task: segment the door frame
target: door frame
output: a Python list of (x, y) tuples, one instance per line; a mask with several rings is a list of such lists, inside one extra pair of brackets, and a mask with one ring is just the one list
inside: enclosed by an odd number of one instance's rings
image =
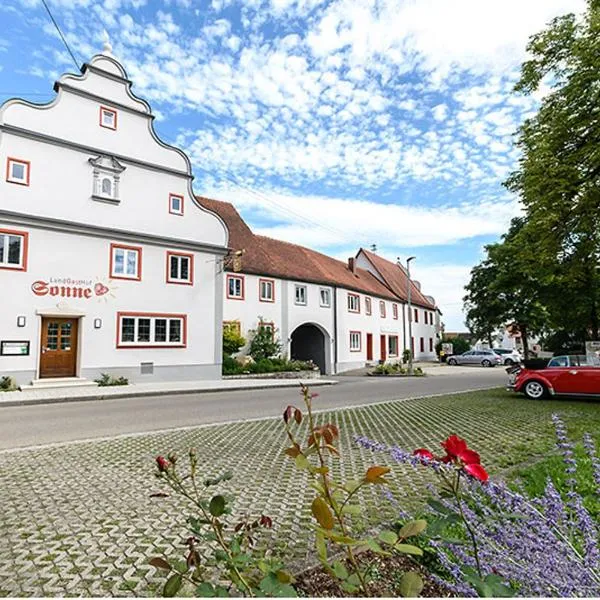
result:
[(373, 359), (373, 334), (371, 333), (366, 333), (366, 360), (368, 361), (372, 361)]
[[(56, 310), (51, 311), (45, 310), (36, 311), (38, 316), (37, 347), (36, 379), (40, 380), (42, 354), (41, 350), (42, 346), (43, 322), (44, 318), (71, 319), (77, 321), (77, 346), (75, 360), (75, 374), (72, 378), (80, 378), (81, 358), (83, 334), (83, 329), (84, 313), (75, 311), (71, 312), (63, 312)], [(51, 378), (43, 378), (50, 380)]]

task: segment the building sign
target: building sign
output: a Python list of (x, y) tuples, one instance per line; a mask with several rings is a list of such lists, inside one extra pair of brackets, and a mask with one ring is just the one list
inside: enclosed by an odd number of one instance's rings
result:
[(105, 296), (111, 290), (105, 284), (99, 281), (95, 283), (91, 280), (87, 280), (67, 278), (50, 278), (48, 281), (40, 280), (35, 281), (31, 287), (33, 293), (38, 296), (46, 296), (68, 298), (75, 298), (88, 299)]
[(30, 341), (0, 341), (0, 355), (7, 356), (12, 356), (21, 355), (28, 356), (30, 352)]

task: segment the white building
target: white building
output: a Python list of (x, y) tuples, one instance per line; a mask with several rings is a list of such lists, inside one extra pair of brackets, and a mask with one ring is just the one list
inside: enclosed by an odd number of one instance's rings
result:
[(248, 339), (261, 322), (275, 330), (287, 357), (314, 361), (324, 373), (336, 373), (383, 361), (396, 361), (402, 358), (403, 350), (412, 346), (415, 360), (436, 360), (435, 347), (440, 329), (439, 312), (432, 297), (423, 295), (417, 282), (412, 281), (412, 342), (408, 339), (407, 276), (403, 268), (363, 249), (345, 263), (304, 247), (253, 234), (236, 210), (231, 204), (205, 198), (198, 198), (205, 207), (221, 216), (230, 231), (229, 244), (235, 256), (226, 262), (223, 317), (226, 325), (235, 328)]
[(95, 378), (102, 372), (125, 376), (132, 380), (220, 378), (223, 273), (222, 262), (227, 250), (227, 231), (221, 219), (199, 204), (193, 194), (191, 164), (183, 152), (162, 142), (155, 134), (150, 105), (135, 96), (123, 67), (107, 53), (95, 56), (77, 75), (64, 75), (55, 83), (56, 97), (50, 104), (39, 105), (15, 98), (0, 106), (0, 163), (4, 172), (0, 182), (0, 286), (3, 307), (0, 313), (0, 375), (14, 376), (21, 385), (49, 378)]

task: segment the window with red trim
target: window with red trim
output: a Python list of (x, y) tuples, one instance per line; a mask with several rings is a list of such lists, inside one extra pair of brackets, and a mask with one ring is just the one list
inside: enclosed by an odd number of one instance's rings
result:
[(244, 300), (245, 296), (245, 281), (243, 276), (237, 275), (227, 275), (227, 298), (233, 299)]
[(193, 285), (194, 263), (194, 258), (193, 254), (182, 253), (170, 251), (167, 251), (166, 279), (167, 283)]
[(420, 351), (422, 354), (425, 350), (425, 344), (424, 339), (422, 336), (420, 339)]
[(419, 317), (418, 310), (416, 307), (414, 310), (414, 319), (415, 323), (418, 323), (419, 321)]
[(6, 182), (27, 186), (30, 184), (30, 161), (9, 157), (7, 158), (6, 175)]
[(28, 245), (28, 238), (29, 234), (26, 232), (4, 229), (0, 229), (0, 269), (6, 269), (22, 271), (27, 271)]
[(112, 243), (110, 246), (110, 277), (116, 279), (141, 280), (142, 254), (142, 248)]
[(117, 348), (130, 348), (187, 347), (187, 315), (178, 314), (120, 312), (117, 315)]
[(267, 331), (270, 335), (271, 339), (274, 339), (274, 333), (275, 331), (274, 322), (270, 322), (260, 321), (258, 325), (259, 329), (263, 329)]
[(349, 346), (351, 352), (361, 352), (361, 331), (350, 331), (349, 336)]
[(371, 315), (372, 313), (372, 303), (371, 298), (367, 297), (365, 297), (365, 311), (366, 315)]
[(169, 194), (169, 213), (172, 214), (182, 216), (184, 213), (184, 198), (182, 195), (174, 194)]
[(117, 110), (113, 109), (103, 106), (100, 107), (99, 123), (101, 127), (113, 130), (117, 130)]
[(433, 352), (433, 338), (429, 338), (429, 352)]
[(259, 278), (259, 301), (264, 302), (268, 302), (273, 303), (275, 300), (275, 284), (274, 280), (270, 279), (265, 279)]
[(358, 313), (360, 312), (360, 295), (353, 293), (348, 293), (347, 298), (348, 310), (349, 312)]

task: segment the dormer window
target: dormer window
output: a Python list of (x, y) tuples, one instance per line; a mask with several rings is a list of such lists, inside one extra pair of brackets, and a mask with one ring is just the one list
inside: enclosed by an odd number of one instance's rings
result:
[(104, 128), (115, 130), (117, 129), (117, 111), (103, 106), (100, 106), (100, 126)]
[(115, 158), (108, 156), (99, 156), (93, 159), (89, 159), (89, 163), (93, 166), (92, 200), (116, 204), (120, 202), (119, 190), (120, 180), (120, 175), (126, 169)]

